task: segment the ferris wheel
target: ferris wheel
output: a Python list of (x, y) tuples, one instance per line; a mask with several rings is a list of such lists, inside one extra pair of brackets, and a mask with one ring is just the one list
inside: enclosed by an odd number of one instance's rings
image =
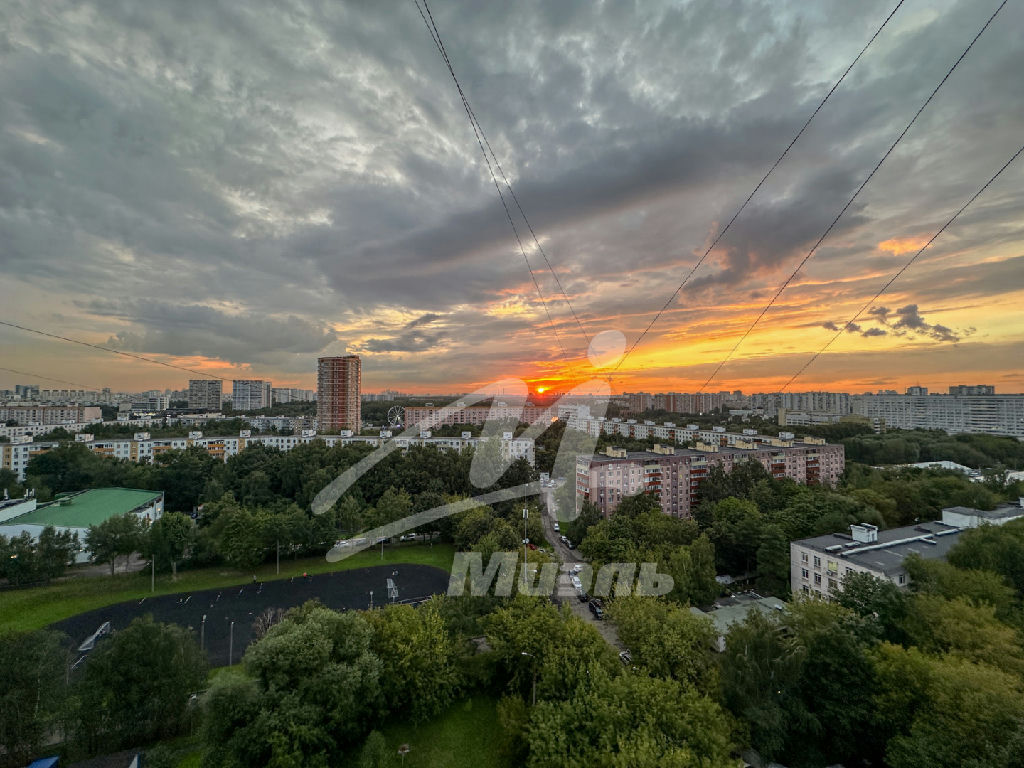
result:
[(392, 406), (387, 413), (387, 422), (389, 427), (401, 427), (404, 421), (404, 409), (400, 406)]

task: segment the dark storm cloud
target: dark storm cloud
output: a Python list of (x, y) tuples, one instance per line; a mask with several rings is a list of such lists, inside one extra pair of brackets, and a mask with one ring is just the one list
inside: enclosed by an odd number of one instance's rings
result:
[[(551, 360), (557, 346), (452, 85), (412, 5), (311, 2), (238, 4), (190, 0), (166, 4), (13, 1), (0, 8), (0, 277), (12, 290), (2, 298), (16, 316), (40, 311), (38, 295), (78, 310), (77, 322), (134, 351), (210, 357), (302, 371), (299, 358), (343, 346), (380, 357), (380, 369), (417, 379), (406, 352), (450, 361), (452, 375), (472, 370), (472, 360)], [(451, 3), (434, 8), (453, 63), (529, 218), (587, 328), (642, 329), (877, 25), (889, 2), (781, 6), (771, 2), (597, 4), (583, 2)], [(910, 0), (665, 316), (664, 331), (682, 336), (716, 308), (766, 300), (852, 193), (988, 12), (968, 2)], [(953, 210), (1013, 150), (1024, 114), (1023, 53), (1014, 35), (1024, 12), (1010, 6), (941, 94), (809, 265), (822, 285), (857, 269), (880, 240), (920, 231), (922, 212)], [(922, 293), (899, 300), (905, 307), (1010, 290), (1019, 261), (947, 266), (948, 281), (907, 281)], [(1003, 187), (982, 199), (951, 235), (959, 249), (1020, 241), (1020, 193)], [(517, 223), (559, 334), (575, 354), (584, 344), (523, 223)], [(866, 330), (953, 342), (966, 332), (925, 320), (915, 311), (880, 318)], [(508, 302), (523, 306), (518, 314), (487, 311)]]
[[(91, 314), (114, 318), (147, 329), (141, 333), (123, 331), (111, 337), (107, 343), (117, 348), (139, 352), (149, 351), (178, 356), (203, 356), (222, 359), (231, 363), (265, 362), (267, 353), (280, 352), (310, 356), (321, 351), (338, 338), (330, 330), (293, 315), (277, 317), (259, 313), (226, 313), (204, 305), (185, 305), (157, 302), (123, 302), (98, 300), (88, 304), (87, 309)], [(253, 349), (262, 351), (253, 356)]]

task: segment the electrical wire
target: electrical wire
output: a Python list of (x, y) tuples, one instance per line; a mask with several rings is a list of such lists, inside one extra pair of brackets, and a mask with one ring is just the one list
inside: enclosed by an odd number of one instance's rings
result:
[(983, 186), (974, 193), (908, 261), (884, 284), (872, 298), (868, 300), (848, 322), (840, 329), (792, 375), (780, 391), (784, 391), (816, 361), (841, 335), (849, 330), (856, 322), (924, 252), (941, 234), (957, 220), (962, 213), (982, 195), (985, 191), (1024, 151), (1023, 144)]
[(573, 306), (561, 281), (554, 269), (504, 171), (497, 158), (482, 126), (479, 122), (457, 77), (426, 0), (420, 5), (420, 0), (413, 0), (428, 31), (448, 70), (457, 90), (505, 212), (540, 299), (564, 357), (568, 355), (555, 326), (538, 281), (496, 176), (500, 175), (539, 252), (552, 275), (578, 327), (589, 345), (590, 338)]
[(98, 392), (102, 389), (79, 383), (32, 373), (1, 366), (0, 371), (2, 371), (28, 377), (34, 379), (40, 379), (74, 386), (89, 391), (94, 391)]
[(672, 294), (655, 315), (644, 330), (619, 361), (614, 370), (618, 369), (643, 340), (648, 333), (678, 296), (715, 247), (783, 160), (830, 98), (906, 0), (900, 0), (820, 102), (796, 134), (733, 215), (726, 225), (718, 234)]
[(114, 349), (100, 345), (32, 328), (0, 319), (0, 325), (49, 338), (79, 345), (106, 352), (155, 364), (227, 382), (227, 379), (208, 373), (169, 363), (141, 355)]
[(1003, 0), (981, 28), (914, 115), (910, 121), (828, 226), (825, 231), (761, 311), (757, 317), (715, 369), (711, 375), (696, 392), (701, 393), (713, 380), (765, 315), (830, 233), (843, 215), (849, 208), (886, 160), (891, 154), (938, 92), (963, 60), (1008, 1)]

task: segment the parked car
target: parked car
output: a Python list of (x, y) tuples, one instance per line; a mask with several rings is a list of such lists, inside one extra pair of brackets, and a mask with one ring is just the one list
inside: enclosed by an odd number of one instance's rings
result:
[(592, 613), (597, 620), (603, 620), (604, 613), (602, 608), (597, 599), (590, 601), (589, 606)]
[(566, 545), (570, 550), (574, 550), (576, 548), (574, 544), (571, 540), (566, 540)]
[(586, 602), (590, 599), (587, 593), (581, 589), (578, 592), (578, 599), (582, 602)]
[(631, 653), (627, 650), (623, 650), (618, 654), (620, 660), (624, 664), (628, 665), (632, 663)]
[(581, 563), (576, 563), (571, 570), (571, 574), (577, 574), (583, 571), (584, 565)]
[(555, 532), (559, 532), (560, 530), (560, 526), (558, 521), (553, 522), (553, 528)]

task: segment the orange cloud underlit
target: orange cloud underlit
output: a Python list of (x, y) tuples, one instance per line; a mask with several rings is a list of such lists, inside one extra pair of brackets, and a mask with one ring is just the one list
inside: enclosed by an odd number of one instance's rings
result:
[(892, 238), (878, 243), (878, 250), (887, 251), (896, 256), (920, 250), (928, 241), (928, 236), (912, 236), (901, 238)]

